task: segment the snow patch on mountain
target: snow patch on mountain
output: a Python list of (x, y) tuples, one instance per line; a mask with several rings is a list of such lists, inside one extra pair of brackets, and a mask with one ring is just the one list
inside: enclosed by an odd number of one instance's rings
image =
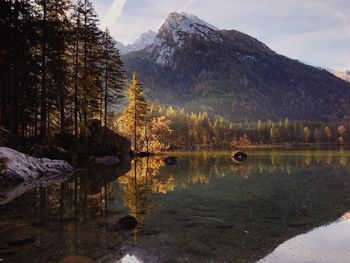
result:
[(132, 46), (132, 49), (137, 50), (141, 50), (150, 45), (154, 43), (157, 33), (151, 30), (147, 32), (142, 34), (134, 43)]
[(156, 63), (164, 65), (169, 65), (177, 48), (182, 48), (184, 38), (190, 35), (196, 35), (201, 37), (206, 40), (210, 40), (212, 38), (211, 33), (220, 29), (202, 20), (196, 16), (182, 12), (183, 13), (177, 13), (175, 12), (170, 14), (167, 18), (165, 22), (160, 29), (155, 39), (153, 47), (150, 51), (153, 55), (155, 59)]
[(175, 44), (181, 44), (181, 39), (184, 34), (197, 34), (205, 37), (213, 31), (218, 30), (216, 27), (204, 21), (193, 15), (185, 13), (180, 14), (175, 12), (170, 14), (163, 25), (160, 29), (158, 33), (158, 38), (164, 38), (171, 41)]
[(154, 43), (157, 33), (151, 30), (139, 36), (133, 44), (130, 44), (126, 46), (119, 42), (117, 46), (120, 51), (121, 55), (126, 54), (130, 52), (142, 50), (151, 45)]

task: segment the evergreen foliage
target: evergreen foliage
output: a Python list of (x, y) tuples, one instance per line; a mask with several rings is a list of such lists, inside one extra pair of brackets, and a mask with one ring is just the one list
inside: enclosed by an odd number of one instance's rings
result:
[(61, 133), (74, 134), (78, 137), (88, 137), (87, 130), (88, 121), (96, 118), (107, 127), (107, 114), (118, 104), (123, 92), (124, 80), (123, 66), (115, 42), (107, 30), (103, 33), (98, 27), (98, 18), (90, 0), (80, 0), (75, 3), (69, 0), (5, 0), (0, 2), (0, 126), (10, 131), (14, 135), (27, 139), (32, 137), (51, 138), (56, 134)]

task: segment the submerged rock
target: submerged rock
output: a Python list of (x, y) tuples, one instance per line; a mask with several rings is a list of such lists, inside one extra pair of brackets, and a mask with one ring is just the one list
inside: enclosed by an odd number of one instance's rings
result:
[(120, 225), (122, 229), (127, 230), (131, 230), (135, 229), (138, 223), (136, 218), (132, 216), (128, 215), (123, 217), (119, 220), (119, 225)]
[(0, 147), (0, 158), (2, 164), (0, 170), (0, 181), (29, 181), (43, 177), (56, 177), (63, 174), (72, 174), (74, 171), (74, 169), (68, 162), (60, 160), (52, 160), (44, 158), (35, 158), (25, 154), (9, 148), (4, 147)]

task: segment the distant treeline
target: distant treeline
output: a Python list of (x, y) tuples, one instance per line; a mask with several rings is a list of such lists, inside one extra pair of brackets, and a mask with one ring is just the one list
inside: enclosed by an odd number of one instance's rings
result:
[(116, 43), (107, 30), (101, 31), (98, 26), (98, 18), (90, 1), (84, 0), (75, 1), (65, 0), (2, 0), (0, 6), (0, 126), (8, 130), (13, 134), (26, 138), (37, 136), (45, 138), (49, 135), (60, 133), (82, 134), (86, 132), (87, 122), (92, 119), (99, 119), (102, 125), (107, 126), (107, 113), (119, 102), (124, 84), (124, 76), (119, 53), (116, 47)]
[(228, 148), (233, 146), (237, 146), (291, 144), (299, 145), (312, 143), (323, 144), (342, 144), (347, 142), (348, 137), (350, 141), (350, 129), (349, 124), (326, 124), (306, 122), (297, 122), (286, 119), (278, 122), (269, 121), (261, 121), (245, 123), (236, 123), (230, 122), (221, 118), (212, 118), (206, 113), (187, 113), (184, 109), (180, 109), (172, 107), (165, 108), (158, 105), (154, 105), (152, 111), (159, 115), (164, 116), (171, 121), (170, 128), (174, 131), (171, 133), (170, 144), (172, 148), (192, 149), (201, 148)]

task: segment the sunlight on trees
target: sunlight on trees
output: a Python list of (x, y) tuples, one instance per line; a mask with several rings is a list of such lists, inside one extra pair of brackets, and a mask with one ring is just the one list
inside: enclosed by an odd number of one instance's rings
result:
[(337, 129), (338, 131), (339, 136), (338, 139), (339, 143), (342, 143), (340, 144), (344, 143), (345, 140), (344, 137), (346, 131), (346, 127), (345, 129), (344, 125), (340, 125), (340, 127), (339, 125)]
[(133, 75), (127, 91), (128, 100), (128, 104), (126, 108), (123, 112), (119, 120), (120, 122), (120, 129), (133, 143), (133, 148), (136, 153), (139, 149), (140, 143), (139, 138), (143, 135), (144, 131), (144, 127), (149, 120), (149, 106), (146, 100), (143, 87), (139, 80), (139, 76), (135, 73)]

